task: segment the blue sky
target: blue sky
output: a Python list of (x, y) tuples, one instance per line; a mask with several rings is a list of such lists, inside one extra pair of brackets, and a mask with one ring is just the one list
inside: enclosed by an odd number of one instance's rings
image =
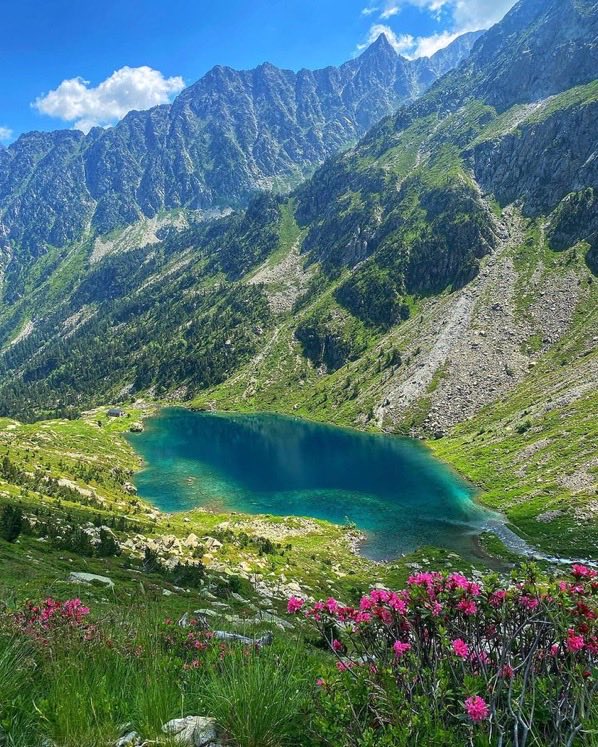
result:
[(250, 68), (266, 60), (279, 66), (293, 69), (340, 64), (353, 56), (384, 29), (399, 52), (409, 56), (428, 55), (463, 31), (486, 27), (497, 21), (514, 4), (514, 0), (309, 0), (99, 0), (0, 0), (0, 142), (9, 143), (24, 131), (76, 127), (85, 130), (94, 124), (111, 125), (132, 108), (140, 109), (171, 100), (182, 87), (193, 82), (217, 63), (239, 68)]

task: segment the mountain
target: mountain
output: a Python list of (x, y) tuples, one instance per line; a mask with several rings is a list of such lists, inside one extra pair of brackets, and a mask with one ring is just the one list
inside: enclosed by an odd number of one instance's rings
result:
[(338, 67), (294, 72), (265, 63), (253, 70), (239, 71), (219, 65), (181, 93), (171, 105), (130, 113), (112, 129), (93, 128), (87, 135), (77, 131), (33, 132), (21, 136), (14, 144), (0, 151), (0, 218), (14, 244), (34, 255), (42, 253), (46, 243), (59, 247), (78, 239), (88, 230), (101, 234), (160, 212), (183, 207), (199, 210), (243, 205), (256, 189), (284, 188), (296, 183), (325, 158), (361, 137), (378, 119), (420, 95), (440, 74), (467, 55), (478, 34), (468, 34), (429, 59), (409, 61), (397, 54), (383, 34), (357, 58)]
[[(252, 198), (247, 209), (207, 222), (186, 214), (145, 218), (128, 227), (49, 250), (7, 276), (0, 316), (0, 413), (30, 419), (52, 414), (70, 414), (98, 403), (147, 396), (204, 407), (280, 410), (325, 420), (435, 439), (431, 445), (488, 490), (488, 500), (544, 547), (582, 551), (594, 529), (593, 414), (595, 410), (598, 237), (598, 65), (595, 51), (598, 5), (590, 0), (521, 0), (503, 20), (474, 43), (470, 56), (422, 95), (372, 127), (357, 145), (330, 158), (289, 196), (268, 193)], [(393, 59), (383, 39), (368, 54)]]

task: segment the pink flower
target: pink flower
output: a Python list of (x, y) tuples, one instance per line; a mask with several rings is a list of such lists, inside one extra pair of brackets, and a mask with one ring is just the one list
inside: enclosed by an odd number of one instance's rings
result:
[(488, 664), (490, 661), (488, 654), (484, 651), (479, 652), (481, 653), (473, 652), (470, 653), (469, 659), (472, 664)]
[(372, 601), (378, 604), (385, 603), (389, 601), (391, 595), (389, 591), (385, 589), (373, 589), (370, 593), (370, 597)]
[(393, 618), (389, 610), (383, 607), (378, 607), (374, 612), (376, 616), (386, 624), (390, 624)]
[(287, 612), (290, 614), (295, 614), (301, 610), (305, 603), (303, 599), (295, 596), (291, 596), (288, 601), (287, 608)]
[(401, 599), (398, 595), (393, 593), (387, 602), (392, 609), (401, 614), (405, 614), (408, 608), (405, 600)]
[(475, 597), (479, 596), (481, 592), (481, 586), (477, 583), (471, 582), (468, 590), (471, 595)]
[(508, 593), (504, 590), (499, 589), (492, 593), (490, 597), (489, 602), (493, 607), (497, 607), (501, 606), (504, 602)]
[(411, 649), (411, 644), (406, 642), (402, 642), (397, 640), (393, 645), (393, 649), (396, 657), (398, 658), (402, 657), (405, 653)]
[(448, 578), (448, 583), (451, 588), (458, 588), (468, 590), (470, 583), (468, 579), (464, 575), (457, 573), (452, 573)]
[(468, 616), (474, 615), (477, 611), (477, 605), (473, 600), (463, 599), (457, 604), (457, 609), (458, 609)]
[(339, 605), (338, 601), (331, 597), (326, 601), (325, 606), (326, 608), (331, 615), (335, 615), (339, 609)]
[(596, 576), (597, 572), (593, 570), (582, 564), (573, 564), (571, 568), (571, 574), (577, 578), (592, 578)]
[(501, 670), (501, 676), (506, 679), (510, 679), (512, 678), (514, 674), (514, 670), (512, 666), (508, 664), (504, 664)]
[(461, 639), (454, 639), (452, 643), (453, 652), (460, 658), (465, 659), (469, 656), (469, 646)]
[(587, 650), (594, 656), (598, 654), (598, 639), (597, 637), (593, 637), (587, 642), (586, 646)]
[(326, 682), (323, 678), (320, 678), (316, 679), (316, 685), (319, 687), (324, 687), (326, 686)]
[(336, 663), (336, 667), (339, 672), (344, 672), (350, 670), (352, 667), (352, 663), (348, 662), (341, 661), (337, 661)]
[(569, 629), (566, 644), (567, 648), (570, 652), (574, 653), (583, 649), (585, 645), (584, 637), (580, 635), (576, 635), (573, 629)]
[(343, 645), (339, 640), (335, 639), (334, 639), (331, 644), (332, 649), (336, 652), (339, 652), (343, 650)]
[(551, 656), (555, 657), (558, 655), (559, 651), (559, 644), (555, 643), (551, 645), (550, 652)]
[(440, 574), (436, 572), (420, 572), (409, 577), (407, 583), (411, 585), (427, 587), (428, 589), (432, 587), (435, 581), (435, 580), (439, 578)]
[(488, 718), (490, 713), (488, 705), (482, 697), (475, 695), (476, 696), (471, 696), (465, 700), (464, 705), (466, 711), (471, 720), (475, 722), (483, 721)]
[(531, 611), (536, 608), (539, 604), (539, 600), (537, 598), (527, 595), (522, 595), (519, 599), (519, 604), (523, 607)]
[(432, 615), (438, 617), (441, 613), (443, 608), (441, 604), (438, 602), (434, 602), (431, 609), (432, 613)]

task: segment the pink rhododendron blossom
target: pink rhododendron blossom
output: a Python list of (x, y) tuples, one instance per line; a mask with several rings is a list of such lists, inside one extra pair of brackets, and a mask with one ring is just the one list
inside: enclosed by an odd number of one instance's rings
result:
[(305, 604), (304, 600), (300, 598), (295, 596), (291, 596), (288, 601), (287, 608), (287, 612), (290, 614), (294, 614), (300, 611)]
[(326, 601), (325, 606), (326, 608), (331, 615), (335, 615), (339, 609), (339, 602), (331, 597)]
[(475, 695), (476, 696), (471, 696), (465, 700), (464, 705), (466, 711), (470, 719), (475, 722), (486, 720), (489, 716), (490, 713), (488, 705), (482, 697)]
[(523, 607), (531, 611), (532, 610), (538, 607), (540, 601), (536, 598), (528, 595), (522, 595), (519, 600), (519, 604)]
[(593, 570), (582, 564), (573, 564), (571, 568), (571, 574), (577, 578), (593, 578), (597, 575), (597, 571)]
[(461, 610), (465, 615), (470, 616), (476, 614), (477, 610), (477, 604), (472, 600), (466, 599), (462, 599), (457, 605), (457, 609)]
[(453, 652), (460, 658), (465, 659), (469, 656), (469, 648), (468, 644), (461, 639), (454, 639), (452, 643)]
[(411, 649), (411, 644), (406, 642), (402, 642), (397, 640), (393, 645), (393, 649), (396, 657), (398, 658), (402, 657), (405, 653)]
[(577, 652), (583, 649), (585, 645), (584, 637), (580, 635), (576, 635), (574, 629), (569, 629), (568, 632), (566, 644), (568, 650), (573, 653)]
[(331, 647), (335, 652), (339, 652), (343, 650), (343, 645), (339, 640), (335, 639), (331, 642)]
[(466, 590), (469, 588), (470, 583), (468, 579), (463, 575), (458, 573), (451, 573), (447, 579), (449, 588), (458, 588)]
[(500, 607), (505, 601), (507, 594), (505, 590), (500, 589), (493, 592), (490, 597), (489, 602), (493, 607)]

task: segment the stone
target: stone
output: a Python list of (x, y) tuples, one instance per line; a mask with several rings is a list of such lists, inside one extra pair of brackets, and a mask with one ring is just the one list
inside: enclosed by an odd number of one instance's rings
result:
[(221, 744), (218, 738), (217, 728), (215, 719), (209, 717), (195, 716), (188, 716), (186, 717), (172, 720), (163, 725), (162, 730), (164, 733), (173, 737), (175, 743), (184, 747), (220, 747)]
[(218, 613), (211, 609), (207, 608), (203, 609), (200, 609), (194, 610), (194, 614), (199, 615), (210, 617), (217, 617)]
[(186, 548), (193, 550), (199, 547), (201, 543), (198, 537), (194, 533), (190, 533), (183, 543)]
[(204, 545), (208, 551), (212, 551), (220, 549), (224, 544), (212, 536), (206, 536), (202, 538)]
[(95, 574), (83, 572), (71, 572), (68, 579), (70, 582), (77, 583), (90, 584), (93, 582), (101, 583), (112, 588), (114, 587), (114, 582), (110, 578)]
[(129, 431), (133, 433), (139, 433), (143, 432), (144, 428), (142, 423), (140, 422), (136, 422), (131, 424)]
[(142, 740), (139, 734), (135, 731), (130, 731), (119, 738), (115, 743), (115, 747), (137, 747), (142, 744)]

